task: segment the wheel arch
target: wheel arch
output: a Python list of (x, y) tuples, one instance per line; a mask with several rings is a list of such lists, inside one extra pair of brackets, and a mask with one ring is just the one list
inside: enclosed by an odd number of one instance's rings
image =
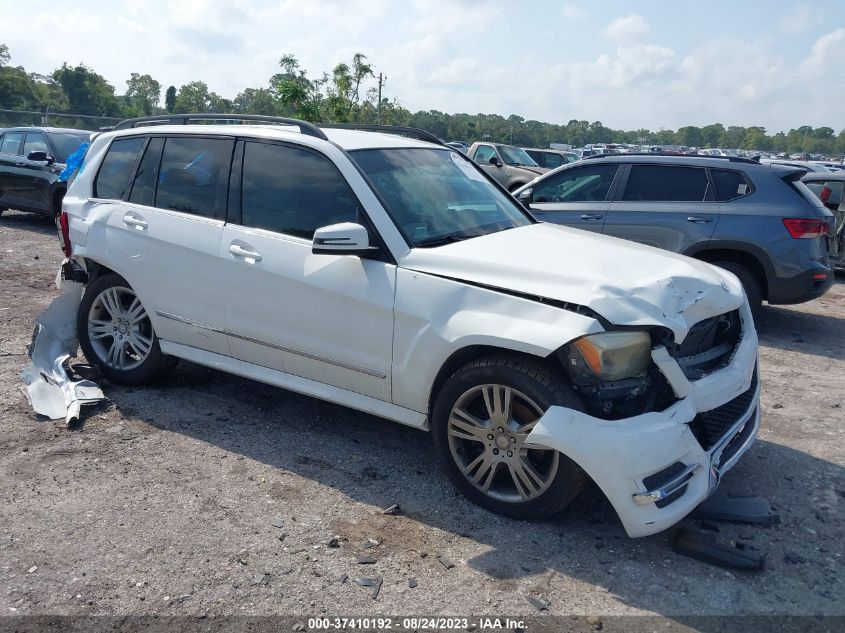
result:
[(762, 250), (751, 245), (731, 242), (712, 242), (707, 245), (697, 249), (686, 252), (685, 255), (710, 263), (721, 261), (731, 261), (746, 267), (757, 277), (760, 282), (764, 299), (768, 299), (769, 291), (769, 280), (773, 274), (773, 267), (769, 258)]

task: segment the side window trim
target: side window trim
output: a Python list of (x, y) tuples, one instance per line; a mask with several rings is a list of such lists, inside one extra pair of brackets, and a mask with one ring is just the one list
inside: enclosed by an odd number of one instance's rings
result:
[(148, 141), (144, 135), (139, 134), (135, 135), (121, 136), (112, 138), (104, 154), (103, 158), (97, 168), (97, 172), (92, 182), (92, 199), (99, 200), (123, 200), (126, 193), (127, 189), (132, 189), (127, 185), (134, 180), (134, 174), (139, 158), (143, 153), (140, 149), (136, 155), (130, 175), (126, 180), (125, 187), (120, 198), (103, 198), (97, 195), (97, 184), (105, 163), (113, 144), (117, 141), (139, 138), (143, 139), (142, 149)]
[(246, 141), (242, 138), (237, 138), (236, 141), (229, 174), (229, 180), (228, 201), (225, 219), (226, 223), (242, 226), (242, 205), (243, 183), (243, 171), (245, 148)]
[(136, 156), (128, 181), (128, 185), (124, 190), (120, 200), (128, 202), (132, 189), (134, 188), (135, 180), (137, 176), (137, 171), (151, 141), (151, 136), (145, 136), (142, 146)]

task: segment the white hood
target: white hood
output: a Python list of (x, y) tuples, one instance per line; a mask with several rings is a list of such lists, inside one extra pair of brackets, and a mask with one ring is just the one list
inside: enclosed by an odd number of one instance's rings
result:
[(705, 263), (680, 255), (616, 238), (553, 224), (539, 223), (474, 238), (440, 247), (412, 249), (399, 263), (403, 268), (589, 307), (616, 325), (663, 325), (673, 330), (677, 343), (684, 339), (691, 325), (705, 318), (734, 310), (744, 302), (742, 286), (734, 275)]

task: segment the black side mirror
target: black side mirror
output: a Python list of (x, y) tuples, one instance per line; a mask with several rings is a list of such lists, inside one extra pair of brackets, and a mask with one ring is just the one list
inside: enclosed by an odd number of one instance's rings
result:
[(49, 165), (55, 162), (53, 157), (48, 155), (45, 151), (31, 151), (27, 156), (27, 160), (38, 162), (47, 162)]
[(494, 155), (488, 160), (489, 164), (499, 167), (503, 166), (502, 165), (502, 164), (498, 157)]
[(529, 187), (529, 188), (525, 189), (518, 194), (517, 200), (526, 207), (529, 207), (532, 197), (533, 189)]

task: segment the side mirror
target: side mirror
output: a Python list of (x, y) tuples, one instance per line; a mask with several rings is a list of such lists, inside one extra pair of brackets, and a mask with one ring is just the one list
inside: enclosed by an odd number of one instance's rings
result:
[(50, 156), (44, 151), (31, 151), (27, 156), (27, 160), (38, 162), (46, 162), (51, 165), (56, 160), (51, 156)]
[(501, 167), (503, 165), (502, 164), (498, 157), (494, 155), (489, 159), (488, 163), (497, 167)]
[(312, 254), (335, 255), (353, 255), (360, 256), (370, 254), (380, 249), (370, 246), (368, 233), (366, 228), (358, 223), (345, 222), (319, 228), (314, 232), (312, 250)]
[(517, 196), (517, 200), (521, 203), (526, 207), (530, 205), (533, 192), (533, 188), (529, 187), (521, 191)]

